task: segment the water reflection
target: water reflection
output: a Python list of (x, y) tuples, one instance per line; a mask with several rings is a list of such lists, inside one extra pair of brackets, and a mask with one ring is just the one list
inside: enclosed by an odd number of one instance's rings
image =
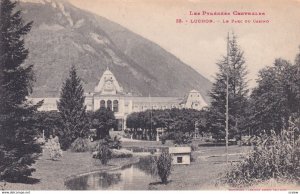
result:
[(83, 176), (70, 180), (65, 183), (67, 188), (73, 190), (147, 190), (150, 182), (157, 182), (156, 173), (156, 164), (154, 168), (153, 162), (154, 160), (147, 157), (149, 159), (142, 159), (138, 164), (130, 165), (122, 169), (107, 173), (108, 172), (96, 173), (92, 174)]
[(157, 167), (156, 163), (157, 157), (155, 156), (146, 156), (148, 157), (144, 157), (140, 158), (139, 163), (136, 164), (136, 165), (140, 170), (144, 172), (148, 175), (152, 175), (150, 176), (155, 177), (157, 176)]

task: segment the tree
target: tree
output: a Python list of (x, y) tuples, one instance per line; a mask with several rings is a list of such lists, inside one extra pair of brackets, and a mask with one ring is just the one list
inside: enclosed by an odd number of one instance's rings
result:
[[(158, 128), (164, 128), (168, 134), (164, 135), (164, 140), (169, 139), (175, 140), (175, 136), (179, 140), (188, 137), (192, 136), (195, 132), (196, 123), (198, 123), (198, 129), (203, 133), (206, 129), (206, 117), (207, 113), (203, 110), (200, 111), (192, 109), (182, 109), (172, 108), (174, 109), (156, 110), (148, 110), (141, 112), (133, 113), (128, 116), (126, 122), (126, 126), (134, 130), (134, 137), (136, 137), (137, 129), (141, 128), (143, 132), (142, 134), (144, 139), (154, 140), (156, 137), (156, 133)], [(181, 142), (183, 143), (187, 141)]]
[[(244, 127), (246, 114), (245, 109), (247, 102), (248, 93), (246, 77), (247, 73), (243, 51), (239, 47), (235, 35), (231, 39), (231, 41), (228, 36), (228, 56), (224, 56), (222, 60), (217, 63), (219, 71), (216, 75), (216, 79), (213, 84), (212, 89), (210, 93), (211, 101), (210, 114), (210, 120), (212, 121), (211, 128), (211, 132), (215, 135), (218, 140), (225, 137), (226, 96), (226, 88), (228, 83), (229, 91), (229, 137), (240, 137)], [(227, 84), (227, 75), (229, 81)]]
[(96, 158), (100, 160), (101, 162), (101, 164), (106, 165), (111, 158), (112, 157), (112, 153), (109, 147), (109, 141), (108, 143), (107, 139), (104, 139), (100, 141), (97, 148), (97, 153), (95, 157)]
[(62, 123), (60, 113), (56, 111), (40, 111), (35, 114), (35, 115), (37, 122), (37, 126), (41, 134), (44, 131), (45, 138), (49, 138), (51, 134), (52, 135), (55, 135), (62, 127)]
[(13, 181), (26, 181), (35, 169), (31, 166), (35, 161), (38, 155), (41, 151), (41, 147), (36, 140), (38, 133), (36, 126), (36, 121), (34, 115), (38, 107), (42, 106), (42, 101), (34, 105), (26, 99), (32, 93), (32, 86), (34, 79), (33, 71), (32, 70), (33, 66), (23, 64), (27, 57), (29, 52), (24, 46), (24, 37), (31, 30), (32, 22), (24, 24), (20, 10), (15, 12), (16, 3), (9, 0), (1, 0), (0, 5), (0, 91), (0, 175), (0, 180)]
[(160, 156), (158, 158), (157, 162), (157, 166), (158, 174), (162, 182), (162, 183), (167, 184), (168, 177), (169, 177), (171, 173), (172, 159), (172, 158), (170, 154), (166, 152), (162, 152)]
[(269, 134), (273, 129), (277, 134), (280, 133), (281, 129), (287, 126), (290, 116), (296, 118), (300, 116), (300, 100), (299, 95), (300, 91), (299, 82), (299, 74), (298, 65), (293, 65), (289, 62), (285, 60), (281, 59), (276, 59), (274, 65), (270, 67), (266, 67), (259, 72), (258, 85), (253, 91), (251, 95), (250, 104), (249, 128), (254, 132), (251, 133), (258, 135), (265, 131)]
[(108, 136), (109, 136), (109, 130), (117, 127), (117, 123), (114, 114), (114, 112), (108, 109), (104, 108), (101, 108), (97, 110), (92, 116), (91, 123), (92, 121), (92, 127), (96, 129), (97, 137), (97, 139), (102, 139)]
[(84, 92), (81, 81), (77, 74), (75, 66), (72, 66), (69, 73), (69, 77), (65, 81), (62, 88), (59, 101), (57, 102), (57, 106), (61, 116), (63, 124), (63, 129), (59, 131), (60, 141), (61, 141), (62, 149), (68, 149), (72, 142), (79, 137), (86, 137), (88, 128), (87, 122), (86, 111), (86, 107), (84, 104), (85, 99)]
[(133, 138), (137, 138), (137, 130), (140, 126), (139, 114), (138, 112), (134, 112), (130, 114), (127, 117), (126, 121), (126, 125), (129, 129), (130, 127), (130, 134), (134, 135), (133, 136)]

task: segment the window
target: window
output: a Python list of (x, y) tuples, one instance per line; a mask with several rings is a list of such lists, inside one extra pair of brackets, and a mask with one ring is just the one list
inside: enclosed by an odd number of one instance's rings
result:
[(100, 108), (105, 108), (105, 100), (101, 100), (100, 103)]
[(114, 100), (113, 103), (113, 112), (118, 112), (119, 111), (118, 108), (118, 100)]
[(183, 157), (177, 157), (177, 163), (182, 163)]
[(107, 102), (107, 109), (112, 110), (112, 102), (113, 101), (109, 100)]

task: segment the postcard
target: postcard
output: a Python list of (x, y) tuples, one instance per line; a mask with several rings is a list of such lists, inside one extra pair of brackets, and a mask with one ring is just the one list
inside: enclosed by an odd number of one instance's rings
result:
[(300, 187), (300, 2), (296, 0), (91, 0), (1, 0), (0, 27), (1, 31), (0, 42), (0, 186), (2, 193), (46, 191), (112, 191), (140, 190), (245, 191), (280, 191), (297, 194)]

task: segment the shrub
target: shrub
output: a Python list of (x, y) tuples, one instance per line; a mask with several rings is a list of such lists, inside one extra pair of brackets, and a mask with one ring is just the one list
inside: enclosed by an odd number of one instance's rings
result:
[(133, 156), (132, 152), (128, 150), (123, 149), (119, 150), (116, 149), (112, 149), (111, 152), (112, 152), (111, 157), (114, 158), (129, 158)]
[(191, 150), (194, 151), (198, 150), (198, 145), (192, 144), (191, 146)]
[(162, 144), (164, 144), (169, 138), (169, 140), (173, 140), (173, 143), (176, 144), (182, 145), (183, 144), (191, 144), (192, 142), (192, 140), (190, 136), (181, 132), (170, 132), (166, 134), (161, 137)]
[(100, 141), (95, 141), (91, 142), (90, 140), (89, 145), (89, 150), (90, 152), (94, 152), (98, 150), (99, 142)]
[(86, 139), (80, 137), (78, 138), (71, 144), (70, 148), (72, 152), (85, 152), (90, 150), (89, 141), (90, 140)]
[(50, 154), (50, 159), (53, 160), (57, 160), (62, 157), (62, 149), (61, 149), (58, 137), (57, 136), (54, 138), (50, 137), (50, 138), (46, 144), (46, 148), (49, 150)]
[(109, 147), (111, 149), (120, 149), (121, 147), (121, 143), (120, 139), (122, 138), (115, 136), (113, 139), (109, 138), (108, 137)]
[(253, 152), (249, 154), (249, 155), (245, 160), (234, 166), (232, 170), (226, 173), (225, 177), (222, 180), (223, 182), (235, 187), (249, 186), (255, 183), (273, 179), (281, 181), (296, 181), (300, 183), (300, 139), (298, 135), (299, 133), (299, 128), (295, 127), (295, 125), (291, 125), (290, 129), (284, 130), (283, 129), (280, 135), (276, 135), (274, 131), (271, 132), (271, 135), (266, 135), (266, 134), (259, 138), (257, 138), (257, 142)]
[(98, 151), (97, 149), (96, 154), (97, 155), (93, 156), (101, 161), (101, 164), (106, 165), (111, 158), (112, 154), (112, 153), (110, 149), (107, 142), (102, 140), (98, 145)]
[(172, 158), (170, 154), (166, 152), (162, 152), (160, 156), (158, 158), (157, 162), (157, 166), (158, 174), (162, 182), (162, 183), (166, 184), (169, 176), (171, 174)]
[(190, 144), (192, 142), (191, 137), (187, 135), (180, 132), (179, 133), (175, 133), (174, 137), (174, 141), (172, 141), (176, 144)]

